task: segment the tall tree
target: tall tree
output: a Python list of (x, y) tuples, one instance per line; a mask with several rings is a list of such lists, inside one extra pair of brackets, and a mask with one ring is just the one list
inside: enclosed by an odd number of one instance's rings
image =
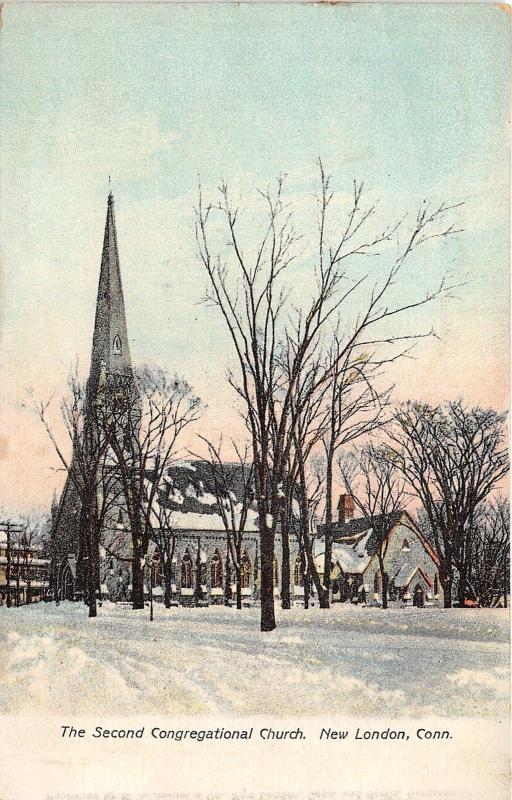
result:
[(97, 598), (100, 588), (99, 551), (101, 530), (108, 515), (117, 503), (119, 492), (117, 480), (108, 458), (109, 442), (103, 424), (103, 412), (98, 404), (90, 402), (86, 389), (80, 381), (76, 367), (70, 371), (68, 382), (68, 392), (59, 405), (68, 440), (66, 444), (61, 444), (49, 418), (52, 398), (46, 401), (34, 401), (34, 408), (48, 435), (69, 481), (76, 491), (80, 501), (81, 533), (81, 545), (85, 563), (85, 589), (90, 618), (97, 615)]
[(443, 587), (445, 607), (451, 607), (455, 569), (458, 574), (458, 603), (463, 606), (467, 593), (471, 548), (471, 530), (479, 504), (486, 499), (507, 473), (509, 468), (504, 429), (505, 415), (489, 409), (466, 407), (460, 399), (443, 406), (436, 406), (415, 402), (408, 402), (400, 406), (395, 414), (394, 425), (388, 430), (388, 447), (390, 456), (423, 506), (431, 529), (433, 542), (440, 562), (440, 579)]
[[(405, 219), (391, 225), (375, 226), (375, 204), (364, 207), (363, 185), (356, 183), (345, 219), (336, 213), (335, 232), (331, 235), (329, 214), (334, 196), (320, 161), (318, 243), (313, 256), (307, 256), (314, 285), (308, 302), (302, 307), (292, 301), (286, 279), (298, 254), (297, 246), (300, 239), (293, 224), (293, 214), (283, 195), (283, 178), (278, 178), (275, 189), (259, 192), (267, 215), (253, 253), (244, 243), (240, 225), (241, 214), (224, 182), (219, 188), (218, 201), (205, 203), (200, 188), (196, 217), (196, 234), (199, 256), (211, 284), (206, 298), (219, 309), (230, 336), (236, 357), (236, 368), (229, 373), (229, 382), (243, 402), (251, 433), (260, 533), (261, 572), (261, 630), (269, 631), (275, 628), (273, 584), (274, 537), (282, 505), (282, 488), (286, 478), (288, 457), (296, 431), (293, 399), (314, 355), (326, 347), (324, 334), (343, 325), (344, 337), (337, 359), (309, 387), (313, 393), (330, 380), (335, 366), (356, 346), (361, 351), (419, 337), (403, 333), (390, 339), (389, 325), (399, 314), (419, 307), (450, 291), (443, 279), (436, 289), (402, 303), (393, 299), (392, 289), (409, 256), (427, 241), (457, 233), (454, 225), (445, 223), (446, 215), (455, 207), (442, 204), (432, 209), (424, 202), (408, 231)], [(380, 277), (358, 267), (369, 256), (381, 256), (386, 265)], [(354, 318), (352, 302), (361, 310)], [(283, 373), (283, 363), (290, 365)]]
[(404, 354), (400, 351), (389, 359), (377, 357), (375, 353), (361, 352), (355, 345), (345, 353), (344, 358), (340, 360), (339, 355), (342, 345), (336, 335), (328, 357), (333, 366), (330, 370), (332, 377), (327, 398), (327, 410), (325, 431), (322, 437), (322, 442), (325, 456), (325, 507), (324, 562), (323, 579), (327, 603), (329, 603), (333, 536), (333, 495), (335, 459), (341, 448), (372, 432), (385, 424), (387, 418), (385, 413), (389, 403), (390, 388), (384, 389), (377, 388), (377, 381), (386, 362), (394, 360)]
[(123, 503), (129, 520), (132, 555), (132, 597), (134, 610), (144, 608), (144, 565), (149, 543), (154, 527), (159, 521), (159, 512), (155, 509), (165, 474), (176, 455), (180, 437), (184, 430), (198, 419), (202, 411), (202, 403), (185, 380), (175, 375), (170, 378), (163, 369), (145, 366), (134, 371), (134, 380), (114, 375), (109, 384), (110, 396), (104, 405), (102, 423), (113, 458), (113, 466), (122, 489)]
[(480, 605), (487, 607), (493, 607), (500, 603), (507, 606), (507, 594), (509, 590), (510, 556), (510, 510), (508, 501), (502, 497), (498, 497), (490, 501), (482, 503), (473, 522), (471, 548), (470, 571), (468, 583)]

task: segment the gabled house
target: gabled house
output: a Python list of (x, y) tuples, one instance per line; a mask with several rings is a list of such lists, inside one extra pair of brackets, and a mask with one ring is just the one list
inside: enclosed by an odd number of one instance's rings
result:
[[(439, 562), (433, 549), (407, 511), (400, 510), (385, 517), (386, 534), (383, 546), (384, 565), (389, 578), (388, 600), (404, 605), (429, 606), (443, 604), (442, 588), (439, 578)], [(380, 606), (382, 600), (382, 586), (378, 555), (378, 539), (372, 527), (365, 517), (354, 517), (354, 499), (348, 495), (341, 495), (338, 507), (338, 520), (333, 526), (333, 539), (331, 569), (332, 602), (363, 602)], [(316, 566), (322, 578), (324, 570), (324, 554), (322, 545), (325, 539), (325, 524), (318, 524), (318, 535), (320, 551), (316, 557)], [(382, 515), (378, 520), (379, 528), (382, 522)]]

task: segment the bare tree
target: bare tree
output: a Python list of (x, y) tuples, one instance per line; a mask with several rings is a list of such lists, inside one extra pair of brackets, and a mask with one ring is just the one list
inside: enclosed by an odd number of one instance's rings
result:
[(509, 589), (510, 551), (510, 511), (508, 501), (501, 496), (491, 501), (483, 503), (479, 508), (474, 521), (472, 534), (470, 574), (468, 579), (468, 583), (480, 605), (488, 607), (493, 607), (500, 603), (507, 606), (507, 593)]
[[(292, 402), (294, 424), (292, 457), (290, 473), (292, 477), (299, 508), (298, 540), (300, 549), (305, 591), (305, 604), (307, 608), (307, 597), (309, 593), (311, 580), (315, 587), (321, 608), (329, 608), (328, 593), (320, 578), (315, 561), (314, 542), (312, 523), (314, 512), (318, 503), (320, 485), (317, 479), (315, 491), (311, 492), (312, 476), (308, 463), (315, 447), (322, 438), (325, 432), (327, 416), (324, 405), (324, 398), (328, 384), (317, 380), (317, 374), (321, 367), (317, 362), (309, 371), (305, 381), (302, 381), (298, 387), (298, 391)], [(311, 383), (318, 383), (318, 388), (314, 393), (310, 390)]]
[(422, 503), (430, 526), (433, 541), (440, 563), (440, 579), (443, 587), (445, 607), (451, 607), (454, 571), (458, 571), (458, 603), (463, 606), (467, 593), (471, 550), (471, 532), (475, 515), (479, 506), (508, 472), (509, 466), (504, 434), (505, 415), (492, 410), (465, 407), (460, 399), (442, 407), (413, 402), (402, 404), (396, 412), (394, 425), (388, 432), (389, 454), (404, 476), (410, 488)]
[[(52, 398), (45, 402), (34, 400), (34, 408), (50, 439), (67, 476), (67, 480), (75, 489), (80, 501), (80, 520), (81, 544), (86, 553), (85, 586), (90, 618), (97, 615), (96, 599), (100, 589), (99, 549), (101, 529), (107, 516), (117, 501), (118, 491), (116, 479), (108, 458), (109, 443), (103, 425), (103, 415), (99, 404), (90, 402), (86, 388), (81, 384), (76, 367), (70, 371), (68, 382), (69, 391), (59, 405), (68, 440), (67, 445), (61, 445), (49, 420), (49, 414)], [(71, 444), (71, 457), (65, 455)]]
[(382, 588), (382, 609), (388, 609), (389, 576), (385, 566), (385, 559), (388, 545), (390, 528), (405, 506), (405, 482), (387, 448), (369, 443), (362, 448), (339, 456), (338, 463), (343, 481), (348, 492), (374, 534)]
[[(424, 202), (408, 231), (404, 220), (372, 230), (376, 205), (363, 205), (363, 185), (354, 183), (354, 192), (345, 221), (332, 237), (328, 237), (328, 213), (334, 197), (320, 161), (320, 178), (318, 247), (310, 270), (316, 283), (309, 303), (302, 310), (292, 303), (284, 280), (297, 254), (298, 235), (294, 227), (292, 213), (283, 198), (283, 178), (278, 178), (275, 191), (268, 189), (260, 193), (266, 209), (266, 220), (262, 234), (252, 255), (242, 242), (239, 208), (232, 202), (227, 184), (220, 185), (218, 202), (205, 203), (200, 189), (196, 217), (196, 236), (200, 259), (209, 277), (210, 287), (207, 299), (218, 308), (227, 327), (236, 354), (237, 370), (229, 373), (229, 382), (243, 402), (251, 432), (260, 533), (261, 569), (261, 629), (267, 631), (275, 627), (273, 584), (273, 559), (275, 531), (282, 503), (281, 493), (296, 429), (293, 400), (314, 356), (325, 347), (324, 332), (338, 329), (343, 308), (349, 317), (350, 303), (362, 291), (361, 311), (354, 322), (343, 322), (344, 337), (337, 358), (310, 386), (312, 394), (331, 380), (333, 368), (358, 347), (361, 353), (371, 348), (418, 338), (418, 334), (391, 337), (385, 325), (401, 313), (420, 307), (447, 293), (449, 288), (443, 279), (437, 288), (407, 302), (397, 303), (389, 296), (408, 257), (427, 241), (458, 233), (454, 225), (445, 223), (446, 216), (455, 206), (440, 205), (432, 209)], [(383, 277), (371, 279), (371, 272), (349, 271), (349, 265), (373, 255), (385, 256), (389, 258)], [(214, 243), (215, 218), (219, 215), (229, 241)], [(288, 368), (283, 375), (283, 347), (288, 354)], [(365, 289), (372, 280), (373, 288)]]
[(362, 352), (355, 346), (345, 352), (343, 359), (338, 359), (342, 345), (335, 335), (329, 358), (332, 367), (329, 371), (332, 376), (328, 396), (326, 430), (322, 438), (325, 457), (325, 523), (324, 576), (323, 581), (326, 592), (327, 603), (329, 602), (333, 536), (333, 486), (335, 457), (341, 448), (374, 431), (385, 424), (387, 419), (386, 410), (388, 406), (391, 387), (384, 389), (377, 389), (377, 382), (385, 363), (395, 360), (405, 354), (401, 350), (387, 359), (370, 352)]
[(132, 600), (134, 609), (144, 608), (144, 566), (150, 538), (154, 537), (154, 526), (159, 520), (159, 511), (155, 511), (164, 476), (176, 455), (180, 436), (185, 429), (198, 419), (202, 411), (201, 403), (185, 380), (177, 376), (169, 377), (162, 369), (145, 366), (135, 371), (134, 377), (113, 376), (108, 389), (108, 398), (103, 407), (103, 426), (113, 458), (114, 469), (122, 488), (123, 502), (129, 520), (132, 552)]

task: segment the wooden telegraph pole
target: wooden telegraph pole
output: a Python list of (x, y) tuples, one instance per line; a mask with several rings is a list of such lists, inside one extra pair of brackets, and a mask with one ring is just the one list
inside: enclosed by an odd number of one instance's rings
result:
[(11, 600), (11, 587), (10, 583), (11, 579), (11, 565), (12, 559), (11, 546), (12, 548), (11, 535), (14, 533), (21, 533), (24, 529), (23, 525), (13, 523), (9, 520), (4, 522), (0, 522), (0, 531), (6, 532), (6, 604), (9, 609), (12, 605)]

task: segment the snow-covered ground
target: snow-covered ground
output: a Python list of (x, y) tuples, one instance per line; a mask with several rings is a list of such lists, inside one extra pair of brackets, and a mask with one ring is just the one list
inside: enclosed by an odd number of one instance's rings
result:
[(96, 620), (88, 620), (83, 604), (40, 604), (17, 609), (0, 608), (1, 662), (0, 711), (94, 712), (128, 713), (132, 712), (314, 715), (328, 713), (394, 716), (433, 714), (482, 717), (506, 714), (509, 688), (508, 610), (379, 609), (337, 606), (327, 611), (295, 609), (278, 612), (278, 628), (270, 634), (259, 633), (259, 609), (166, 609), (156, 606), (154, 623), (149, 622), (149, 610), (134, 612), (129, 608), (104, 603)]

